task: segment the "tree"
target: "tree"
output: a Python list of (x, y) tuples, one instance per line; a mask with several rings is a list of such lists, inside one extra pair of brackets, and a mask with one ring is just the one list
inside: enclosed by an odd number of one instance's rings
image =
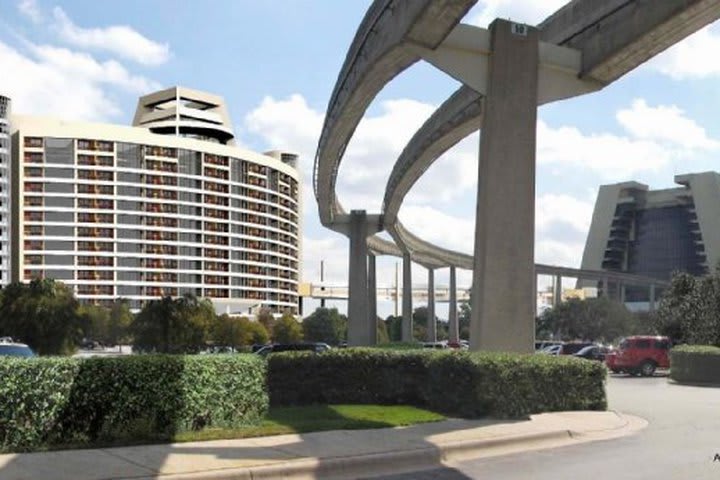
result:
[(78, 303), (71, 289), (62, 283), (51, 279), (34, 279), (28, 284), (16, 282), (5, 287), (0, 294), (0, 332), (24, 341), (40, 355), (72, 354), (82, 337), (82, 322), (78, 312)]
[(267, 344), (270, 340), (270, 335), (264, 325), (256, 321), (252, 321), (244, 317), (240, 319), (247, 330), (249, 339), (249, 344)]
[(423, 342), (426, 341), (427, 335), (427, 318), (428, 316), (427, 307), (417, 307), (413, 312), (413, 336), (414, 340)]
[(140, 351), (155, 351), (161, 353), (195, 353), (205, 346), (211, 326), (214, 322), (216, 316), (212, 304), (207, 300), (200, 300), (193, 295), (189, 294), (179, 298), (164, 297), (158, 300), (152, 300), (146, 304), (133, 321), (131, 329), (134, 336), (134, 344)]
[(391, 315), (386, 318), (385, 323), (386, 327), (386, 331), (391, 342), (398, 342), (402, 340), (402, 316), (393, 316)]
[(318, 307), (314, 312), (303, 320), (302, 326), (303, 336), (306, 341), (319, 342), (324, 342), (333, 345), (338, 345), (347, 338), (347, 319), (340, 315), (336, 308), (326, 308)]
[(600, 298), (580, 299), (575, 298), (571, 299), (543, 312), (536, 324), (536, 338), (546, 338), (550, 337), (566, 341), (578, 339), (596, 341), (611, 342), (620, 337), (636, 333), (649, 333), (641, 331), (648, 328), (639, 325), (635, 317), (623, 304), (612, 301), (605, 297)]
[(249, 343), (250, 339), (250, 332), (242, 318), (235, 318), (224, 314), (217, 317), (214, 322), (211, 329), (211, 337), (215, 345), (224, 346), (229, 346), (235, 348)]
[(469, 340), (470, 335), (470, 331), (471, 311), (470, 301), (464, 302), (459, 305), (458, 319), (459, 337), (462, 339)]
[(303, 331), (300, 324), (291, 313), (285, 312), (279, 320), (277, 320), (274, 326), (272, 335), (273, 339), (276, 343), (294, 343), (302, 341), (303, 337)]
[(78, 313), (82, 326), (83, 334), (85, 338), (101, 342), (103, 344), (108, 344), (109, 329), (110, 323), (110, 312), (104, 307), (92, 304), (83, 304), (78, 306)]
[(134, 317), (131, 311), (128, 299), (119, 298), (114, 300), (110, 308), (108, 329), (107, 344), (112, 345), (118, 345), (130, 341), (130, 327)]
[(700, 278), (693, 277), (686, 273), (678, 273), (674, 275), (670, 286), (664, 293), (657, 311), (653, 317), (655, 326), (660, 333), (671, 337), (675, 343), (703, 344), (720, 346), (720, 264), (713, 273)]
[(266, 307), (261, 307), (258, 312), (256, 316), (256, 320), (265, 328), (267, 332), (272, 332), (276, 321), (274, 316), (272, 312), (273, 311)]
[(376, 324), (376, 337), (377, 343), (382, 344), (387, 343), (390, 341), (387, 328), (385, 322), (379, 317), (377, 317)]

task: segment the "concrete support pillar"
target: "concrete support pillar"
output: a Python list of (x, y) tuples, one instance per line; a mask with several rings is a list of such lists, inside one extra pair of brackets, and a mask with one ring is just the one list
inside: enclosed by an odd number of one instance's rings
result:
[(558, 274), (555, 278), (555, 284), (553, 294), (554, 294), (553, 303), (553, 307), (557, 307), (562, 301), (562, 276)]
[(368, 255), (368, 312), (368, 336), (370, 340), (369, 345), (375, 345), (377, 342), (377, 293), (376, 270), (376, 256), (370, 252)]
[(484, 100), (484, 115), (480, 143), (479, 168), (474, 255), (474, 274), (470, 342), (471, 350), (511, 351), (529, 353), (534, 352), (534, 335), (535, 301), (533, 297), (534, 269), (535, 160), (538, 87), (538, 30), (532, 27), (514, 28), (514, 23), (504, 20), (496, 20), (490, 25), (492, 54), (489, 59), (487, 94)]
[(427, 320), (427, 342), (437, 342), (437, 326), (435, 318), (435, 295), (434, 274), (434, 270), (431, 266), (428, 270), (428, 285)]
[(459, 343), (459, 323), (457, 305), (456, 271), (456, 267), (452, 266), (450, 268), (449, 291), (449, 312), (448, 316), (449, 336), (449, 342), (454, 343)]
[(656, 296), (656, 288), (655, 284), (651, 284), (649, 288), (649, 311), (652, 311), (651, 312), (655, 310)]
[(371, 338), (368, 334), (367, 324), (369, 315), (368, 294), (367, 245), (368, 228), (366, 211), (361, 210), (354, 210), (350, 213), (348, 234), (350, 242), (349, 257), (348, 341), (349, 346), (371, 345)]
[(412, 315), (413, 311), (412, 302), (412, 262), (409, 254), (403, 254), (403, 285), (402, 308), (402, 335), (401, 337), (403, 342), (411, 342), (414, 340), (413, 335), (413, 322)]

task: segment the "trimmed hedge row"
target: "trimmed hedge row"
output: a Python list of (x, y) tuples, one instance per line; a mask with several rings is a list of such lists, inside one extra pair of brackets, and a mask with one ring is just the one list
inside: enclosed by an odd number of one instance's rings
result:
[(606, 406), (604, 383), (607, 374), (602, 364), (577, 359), (535, 355), (426, 351), (397, 351), (353, 348), (335, 350), (318, 355), (302, 352), (274, 354), (268, 357), (270, 400), (273, 405), (299, 405), (317, 403), (355, 403), (412, 404), (463, 417), (490, 416), (504, 418), (519, 417), (539, 412), (569, 410), (604, 410)]
[(248, 355), (196, 356), (145, 355), (125, 357), (80, 359), (52, 358), (23, 359), (1, 358), (0, 367), (0, 450), (22, 450), (48, 444), (84, 443), (99, 440), (124, 439), (169, 438), (176, 432), (200, 429), (207, 426), (232, 427), (258, 423), (267, 411), (266, 364), (259, 357)]
[(671, 365), (670, 376), (671, 379), (680, 383), (701, 383), (720, 384), (720, 348), (713, 346), (695, 346), (685, 345), (673, 348), (670, 352), (670, 361)]

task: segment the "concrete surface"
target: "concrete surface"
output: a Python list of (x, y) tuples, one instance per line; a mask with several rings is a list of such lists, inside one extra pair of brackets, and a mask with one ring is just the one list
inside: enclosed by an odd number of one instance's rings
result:
[(650, 425), (637, 434), (611, 440), (577, 444), (561, 448), (529, 451), (514, 455), (467, 459), (447, 462), (438, 468), (394, 475), (382, 475), (382, 480), (455, 480), (478, 479), (509, 480), (545, 480), (595, 478), (618, 480), (717, 480), (720, 476), (720, 448), (718, 440), (720, 429), (720, 388), (695, 387), (673, 384), (661, 373), (650, 379), (611, 374), (607, 386), (609, 407), (646, 418)]
[(533, 416), (529, 419), (516, 421), (468, 420), (455, 419), (403, 428), (323, 432), (246, 439), (125, 447), (107, 449), (0, 455), (0, 479), (7, 480), (45, 479), (64, 480), (148, 479), (159, 478), (167, 480), (212, 479), (296, 479), (317, 478), (332, 479), (367, 477), (436, 468), (446, 461), (462, 461), (470, 458), (487, 457), (574, 444), (629, 435), (645, 427), (647, 423), (638, 417), (611, 412), (560, 412)]

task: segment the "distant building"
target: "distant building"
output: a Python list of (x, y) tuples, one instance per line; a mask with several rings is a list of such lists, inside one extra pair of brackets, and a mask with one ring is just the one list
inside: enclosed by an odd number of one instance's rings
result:
[(235, 146), (233, 128), (222, 97), (176, 86), (140, 98), (132, 126), (83, 123), (23, 116), (12, 116), (13, 161), (12, 280), (27, 281), (36, 277), (56, 278), (72, 286), (81, 302), (106, 303), (119, 296), (129, 299), (133, 308), (139, 308), (144, 301), (162, 296), (178, 296), (188, 293), (211, 299), (219, 312), (242, 313), (263, 305), (277, 312), (287, 309), (297, 312), (301, 253), (300, 186), (296, 154), (276, 151), (261, 155)]
[(11, 142), (10, 134), (11, 128), (10, 124), (11, 104), (10, 99), (0, 95), (0, 286), (9, 283), (10, 278), (9, 274), (10, 268), (9, 246), (10, 234), (10, 176)]
[[(582, 269), (620, 271), (669, 281), (673, 272), (680, 271), (696, 275), (703, 275), (720, 261), (720, 174), (712, 172), (675, 176), (676, 189), (649, 190), (648, 186), (637, 182), (626, 182), (600, 187), (582, 260)], [(634, 289), (629, 286), (626, 295), (627, 301), (646, 301), (647, 289)], [(584, 285), (601, 287), (591, 282), (583, 282)]]

